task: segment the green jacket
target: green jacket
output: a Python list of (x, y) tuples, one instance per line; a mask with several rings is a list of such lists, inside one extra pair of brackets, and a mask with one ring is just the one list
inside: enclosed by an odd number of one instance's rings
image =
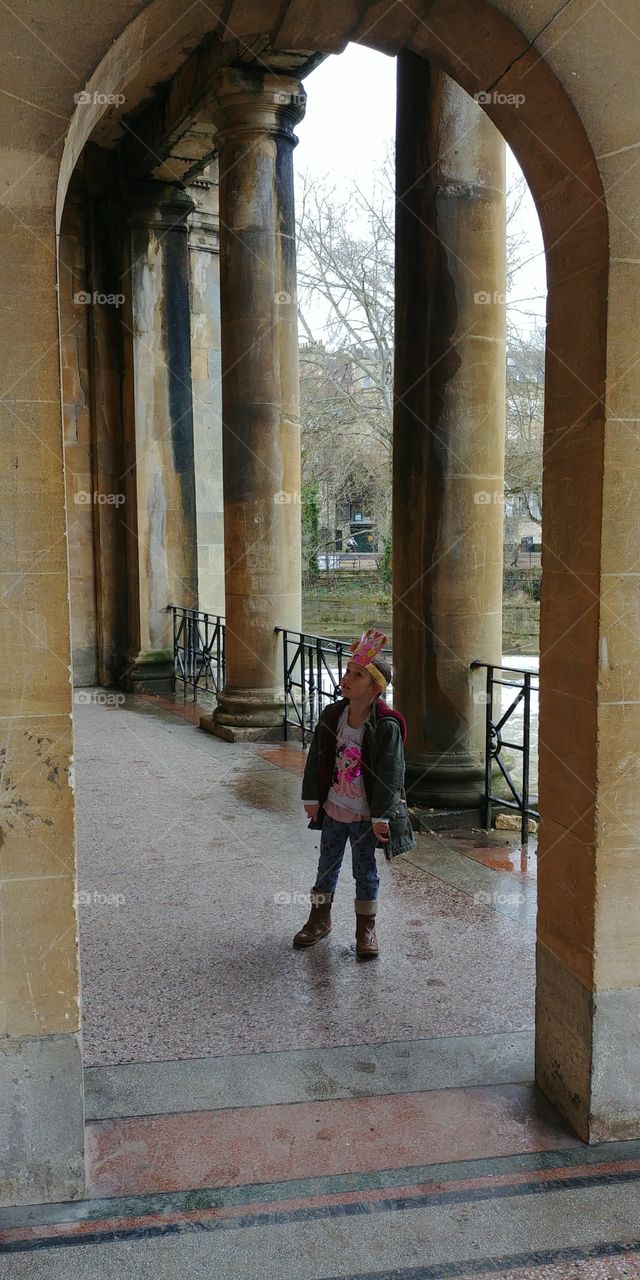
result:
[[(377, 697), (373, 703), (365, 727), (362, 745), (362, 768), (364, 785), (372, 817), (388, 819), (389, 825), (389, 841), (380, 843), (388, 860), (416, 846), (408, 813), (404, 785), (405, 764), (403, 743), (406, 737), (406, 723), (402, 715)], [(318, 818), (309, 822), (312, 829), (321, 829), (325, 815), (324, 804), (332, 782), (335, 766), (338, 720), (348, 703), (345, 698), (324, 707), (315, 729), (309, 750), (303, 777), (302, 790), (303, 802), (320, 804)]]

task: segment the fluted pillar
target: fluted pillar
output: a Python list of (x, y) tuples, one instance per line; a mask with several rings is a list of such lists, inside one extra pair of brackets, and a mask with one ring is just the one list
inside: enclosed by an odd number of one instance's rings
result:
[(300, 437), (295, 238), (292, 152), (297, 140), (292, 128), (303, 115), (305, 94), (297, 79), (254, 70), (226, 68), (220, 75), (213, 107), (219, 160), (220, 248), (226, 651), (226, 683), (212, 720), (201, 724), (228, 740), (256, 737), (282, 723), (284, 702), (280, 647), (274, 627), (301, 628), (301, 578)]
[(480, 803), (483, 787), (482, 744), (484, 706), (475, 701), (471, 659), (501, 662), (504, 437), (505, 429), (505, 291), (506, 287), (505, 142), (479, 105), (448, 77), (420, 57), (405, 51), (398, 56), (396, 263), (396, 324), (393, 513), (395, 703), (408, 719), (407, 776), (410, 801), (441, 808), (472, 808)]

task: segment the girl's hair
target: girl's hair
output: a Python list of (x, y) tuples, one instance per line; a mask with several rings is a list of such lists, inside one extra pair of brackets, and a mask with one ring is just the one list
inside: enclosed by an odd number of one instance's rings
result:
[(391, 664), (382, 656), (378, 654), (372, 663), (381, 673), (389, 684), (391, 682), (393, 673)]

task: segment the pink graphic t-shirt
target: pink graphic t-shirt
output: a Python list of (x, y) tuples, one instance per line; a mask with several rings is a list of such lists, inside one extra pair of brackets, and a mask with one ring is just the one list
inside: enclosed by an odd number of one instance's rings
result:
[(365, 726), (351, 727), (347, 722), (349, 708), (345, 708), (338, 722), (335, 766), (332, 783), (324, 806), (327, 814), (337, 820), (345, 822), (362, 820), (371, 816), (366, 794), (362, 772), (362, 744)]

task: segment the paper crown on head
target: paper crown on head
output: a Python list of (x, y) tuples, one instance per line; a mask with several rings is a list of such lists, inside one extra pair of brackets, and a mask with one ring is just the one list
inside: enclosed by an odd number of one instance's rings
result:
[(387, 686), (388, 682), (382, 672), (378, 670), (373, 660), (389, 638), (382, 632), (370, 626), (367, 631), (362, 633), (359, 641), (354, 641), (351, 645), (352, 661), (364, 667), (372, 676), (378, 685), (384, 690)]

